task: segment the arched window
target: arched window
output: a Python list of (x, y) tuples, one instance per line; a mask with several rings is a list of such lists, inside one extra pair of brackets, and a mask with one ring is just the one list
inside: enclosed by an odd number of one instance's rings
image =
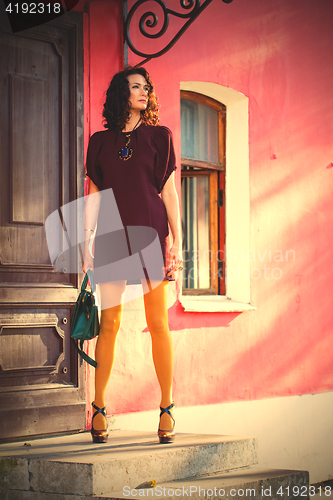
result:
[(186, 91), (181, 91), (181, 145), (182, 167), (182, 219), (183, 241), (183, 295), (225, 295), (225, 261), (224, 257), (225, 243), (225, 205), (224, 201), (225, 185), (225, 123), (226, 109), (224, 105), (217, 101), (198, 93)]

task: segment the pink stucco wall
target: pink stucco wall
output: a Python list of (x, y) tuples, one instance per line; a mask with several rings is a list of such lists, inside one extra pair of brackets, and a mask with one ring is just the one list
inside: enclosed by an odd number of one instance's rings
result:
[[(261, 278), (255, 270), (251, 282), (251, 300), (257, 310), (244, 313), (185, 313), (177, 300), (178, 286), (171, 285), (169, 316), (175, 349), (175, 374), (174, 397), (178, 406), (194, 405), (333, 391), (333, 322), (332, 307), (333, 285), (333, 233), (331, 229), (333, 176), (333, 67), (332, 63), (333, 45), (333, 3), (329, 0), (281, 0), (277, 2), (235, 0), (230, 5), (214, 0), (167, 55), (146, 64), (154, 80), (161, 105), (161, 122), (173, 130), (177, 155), (180, 161), (180, 113), (179, 90), (181, 81), (210, 81), (234, 89), (249, 97), (250, 196), (252, 268), (261, 269)], [(108, 413), (120, 413), (156, 408), (159, 403), (159, 392), (150, 355), (151, 349), (141, 301), (137, 300), (126, 306), (118, 344), (118, 355), (108, 393)], [(113, 73), (121, 67), (121, 34), (119, 30), (119, 2), (115, 1), (90, 3), (90, 27), (86, 13), (85, 38), (85, 70), (86, 136), (102, 128), (100, 114), (103, 95)], [(88, 371), (88, 401), (91, 397), (92, 370)], [(129, 53), (129, 62), (134, 65), (141, 59)], [(276, 273), (281, 279), (273, 279), (271, 268), (280, 268)], [(167, 5), (178, 6), (176, 0), (166, 0)]]

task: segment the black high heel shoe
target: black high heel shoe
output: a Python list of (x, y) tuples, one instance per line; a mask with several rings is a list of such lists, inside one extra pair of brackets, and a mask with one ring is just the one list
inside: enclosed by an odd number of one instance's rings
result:
[(92, 405), (95, 410), (96, 410), (93, 415), (92, 420), (91, 433), (93, 442), (96, 443), (105, 443), (108, 441), (108, 437), (107, 428), (103, 430), (95, 430), (93, 426), (93, 420), (98, 413), (102, 414), (105, 418), (106, 420), (106, 407), (102, 408), (97, 407), (93, 401)]
[(175, 420), (170, 410), (176, 405), (173, 402), (172, 404), (165, 408), (160, 407), (161, 412), (160, 413), (160, 418), (165, 413), (166, 413), (171, 417), (173, 421), (173, 425), (172, 429), (168, 431), (164, 431), (159, 428), (158, 427), (158, 432), (159, 442), (162, 444), (171, 443), (174, 441), (175, 435), (175, 429), (174, 431), (175, 425)]

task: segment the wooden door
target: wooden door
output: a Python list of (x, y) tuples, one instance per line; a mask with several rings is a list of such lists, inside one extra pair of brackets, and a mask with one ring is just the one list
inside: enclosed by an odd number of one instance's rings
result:
[(71, 348), (69, 332), (70, 318), (77, 295), (77, 275), (56, 271), (51, 264), (45, 234), (45, 220), (51, 213), (83, 194), (83, 86), (82, 13), (69, 13), (50, 23), (15, 34), (5, 30), (0, 31), (1, 74), (0, 85), (0, 171), (1, 185), (0, 214), (0, 439), (5, 440), (21, 437), (85, 429), (84, 368)]

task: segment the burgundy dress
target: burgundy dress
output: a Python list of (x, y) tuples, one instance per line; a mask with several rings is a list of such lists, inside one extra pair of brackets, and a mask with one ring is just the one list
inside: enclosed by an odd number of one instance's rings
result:
[[(88, 147), (86, 167), (88, 176), (101, 191), (102, 199), (99, 214), (95, 244), (94, 274), (96, 283), (123, 279), (130, 283), (139, 282), (144, 278), (173, 280), (172, 276), (168, 276), (166, 268), (167, 254), (167, 240), (169, 232), (166, 208), (159, 194), (172, 172), (176, 169), (175, 156), (171, 131), (165, 126), (153, 126), (142, 123), (131, 135), (129, 147), (133, 150), (132, 156), (125, 161), (119, 158), (119, 153), (125, 146), (125, 133), (112, 130), (97, 132), (91, 136)], [(115, 202), (110, 201), (110, 191)]]

